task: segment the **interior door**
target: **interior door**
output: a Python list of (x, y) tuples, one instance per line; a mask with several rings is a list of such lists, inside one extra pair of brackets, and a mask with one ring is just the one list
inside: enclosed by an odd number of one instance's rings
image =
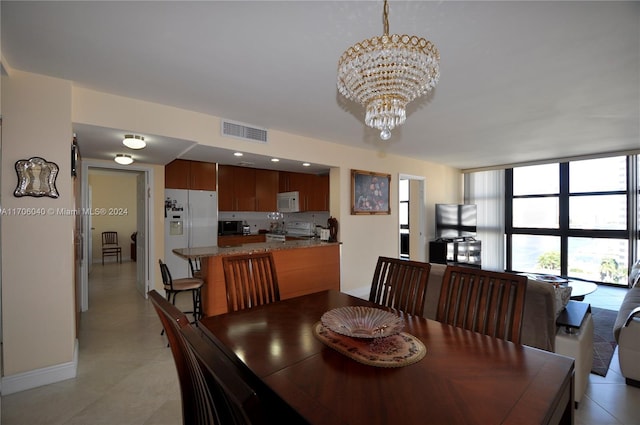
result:
[(137, 226), (136, 249), (137, 274), (136, 285), (139, 292), (146, 298), (149, 290), (149, 284), (147, 258), (147, 246), (148, 224), (146, 219), (147, 215), (149, 195), (148, 197), (147, 173), (142, 172), (137, 174), (137, 190), (136, 194), (137, 200)]
[[(409, 200), (408, 213), (410, 226), (408, 227), (409, 233), (408, 237), (409, 241), (409, 259), (423, 262), (427, 261), (426, 254), (426, 246), (427, 242), (426, 235), (426, 216), (425, 211), (426, 205), (425, 182), (424, 177), (400, 174), (398, 181), (404, 180), (408, 180), (409, 184)], [(401, 251), (398, 258), (403, 256)], [(398, 250), (403, 251), (400, 245)]]
[[(93, 231), (92, 218), (91, 214), (86, 214), (87, 220), (86, 218), (87, 226), (83, 229), (85, 233), (84, 237), (87, 242), (88, 253), (86, 261), (86, 264), (88, 268), (88, 274), (90, 274), (92, 270), (93, 258)], [(92, 209), (92, 189), (89, 185), (87, 194), (88, 198), (88, 202), (87, 205)]]
[(410, 179), (410, 198), (414, 200), (410, 205), (410, 213), (412, 220), (415, 224), (410, 232), (410, 259), (423, 262), (427, 260), (426, 255), (426, 247), (427, 243), (426, 234), (425, 204), (424, 187), (424, 179)]

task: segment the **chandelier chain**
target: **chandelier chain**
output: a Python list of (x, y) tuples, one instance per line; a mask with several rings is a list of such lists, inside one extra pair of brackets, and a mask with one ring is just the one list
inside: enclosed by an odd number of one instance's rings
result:
[(384, 34), (385, 35), (389, 35), (389, 27), (388, 18), (389, 8), (387, 0), (384, 0), (383, 16)]

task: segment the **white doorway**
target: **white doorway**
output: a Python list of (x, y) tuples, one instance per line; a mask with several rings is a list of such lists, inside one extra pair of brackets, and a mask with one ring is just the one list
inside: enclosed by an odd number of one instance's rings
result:
[[(135, 247), (135, 254), (131, 251), (131, 259), (136, 258), (136, 287), (139, 293), (145, 298), (153, 278), (152, 272), (149, 268), (149, 256), (153, 254), (152, 250), (153, 238), (149, 236), (149, 230), (153, 215), (153, 201), (152, 197), (153, 189), (153, 171), (152, 167), (132, 165), (125, 167), (98, 161), (82, 160), (82, 199), (81, 203), (83, 211), (88, 213), (82, 215), (84, 223), (83, 248), (83, 260), (80, 266), (82, 279), (80, 287), (80, 308), (82, 312), (89, 310), (89, 273), (92, 261), (92, 237), (100, 238), (100, 234), (92, 236), (92, 207), (96, 194), (89, 185), (89, 171), (103, 170), (112, 172), (129, 173), (135, 174), (136, 197), (134, 217), (137, 233)], [(133, 241), (129, 234), (119, 236), (119, 243), (123, 250), (128, 252)], [(121, 214), (121, 211), (114, 210), (112, 214)], [(107, 208), (106, 214), (109, 214), (109, 208)]]
[(399, 214), (399, 223), (398, 227), (400, 232), (398, 252), (398, 257), (422, 262), (426, 262), (426, 220), (425, 181), (424, 177), (400, 174), (398, 181), (399, 204), (398, 208)]

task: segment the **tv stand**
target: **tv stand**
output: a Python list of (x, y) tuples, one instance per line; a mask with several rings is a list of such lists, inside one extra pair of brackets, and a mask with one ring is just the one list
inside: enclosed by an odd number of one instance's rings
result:
[(461, 238), (463, 239), (445, 240), (441, 239), (429, 242), (429, 262), (442, 264), (461, 265), (481, 268), (481, 242), (471, 238)]

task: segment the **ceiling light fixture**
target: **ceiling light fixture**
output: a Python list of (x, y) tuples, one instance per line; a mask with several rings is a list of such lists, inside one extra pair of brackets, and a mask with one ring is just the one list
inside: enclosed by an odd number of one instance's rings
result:
[(234, 154), (233, 155), (237, 157), (242, 157), (243, 155), (243, 153), (241, 152), (234, 152)]
[(278, 162), (281, 161), (277, 158), (273, 158), (272, 157), (271, 162)]
[(145, 147), (146, 145), (145, 140), (144, 142), (144, 137), (138, 135), (134, 135), (129, 134), (125, 135), (123, 140), (123, 144), (129, 148), (134, 149), (141, 149)]
[(421, 37), (395, 34), (389, 36), (388, 11), (388, 4), (385, 0), (383, 13), (384, 33), (381, 37), (374, 37), (360, 42), (349, 48), (343, 53), (338, 62), (337, 87), (340, 93), (348, 99), (359, 102), (366, 107), (365, 124), (381, 131), (380, 136), (381, 140), (389, 140), (392, 130), (406, 121), (406, 104), (430, 91), (439, 81), (439, 52), (433, 43)]
[(114, 159), (118, 164), (124, 165), (128, 165), (134, 162), (134, 161), (131, 155), (123, 154), (117, 154)]

